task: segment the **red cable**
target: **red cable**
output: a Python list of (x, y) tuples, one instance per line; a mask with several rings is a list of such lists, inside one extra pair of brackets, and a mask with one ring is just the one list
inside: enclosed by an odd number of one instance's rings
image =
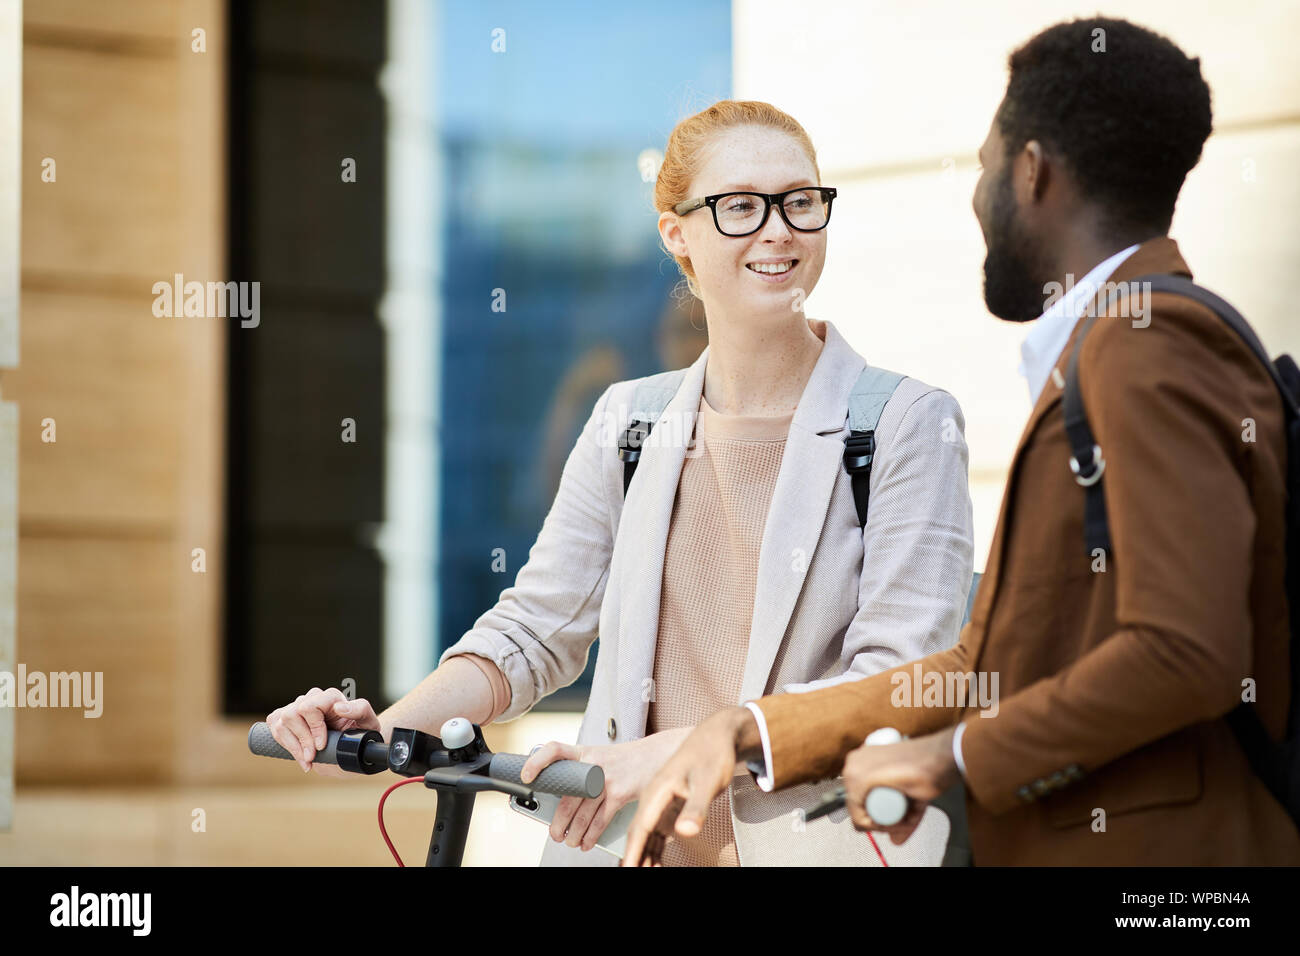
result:
[[(400, 786), (423, 781), (423, 777), (412, 777), (400, 781), (387, 788), (381, 797), (378, 804), (378, 825), (383, 838), (399, 867), (405, 866), (387, 833), (384, 822), (383, 811), (385, 803), (389, 795)], [(877, 854), (883, 867), (889, 866), (872, 833), (868, 832), (866, 835)]]
[(889, 865), (874, 838), (874, 835), (868, 831), (867, 836), (881, 861), (882, 866), (887, 867)]
[(380, 831), (383, 838), (399, 867), (405, 866), (387, 833), (384, 822), (383, 812), (385, 803), (389, 795), (400, 786), (415, 783), (424, 783), (422, 775), (401, 780), (387, 788), (381, 797), (378, 804), (378, 822)]

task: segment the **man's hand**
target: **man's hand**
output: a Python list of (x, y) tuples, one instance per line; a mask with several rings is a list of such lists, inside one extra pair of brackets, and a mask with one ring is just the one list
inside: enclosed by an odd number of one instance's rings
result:
[(668, 836), (692, 837), (700, 833), (709, 805), (732, 781), (737, 761), (753, 752), (758, 743), (757, 726), (753, 716), (745, 707), (734, 707), (717, 713), (699, 724), (676, 752), (642, 791), (638, 811), (629, 829), (622, 866), (658, 866)]
[[(847, 755), (842, 772), (846, 795), (846, 806), (857, 830), (881, 830), (889, 834), (895, 845), (904, 844), (919, 824), (927, 804), (957, 782), (959, 776), (953, 753), (952, 741), (954, 728), (888, 745), (863, 745)], [(867, 793), (877, 786), (891, 787), (902, 792), (909, 800), (908, 813), (897, 825), (883, 828), (870, 820), (865, 808)]]
[(690, 728), (680, 728), (619, 744), (586, 746), (569, 745), (553, 741), (533, 751), (519, 773), (521, 782), (528, 784), (547, 766), (557, 760), (568, 759), (601, 766), (606, 776), (602, 794), (592, 800), (566, 796), (560, 800), (551, 823), (550, 835), (553, 840), (587, 851), (592, 849), (615, 815), (627, 804), (639, 798), (643, 788), (666, 762), (689, 733)]

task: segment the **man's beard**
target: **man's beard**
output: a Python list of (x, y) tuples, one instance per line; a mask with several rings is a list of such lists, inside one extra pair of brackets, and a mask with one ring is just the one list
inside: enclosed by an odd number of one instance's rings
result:
[(991, 225), (987, 237), (988, 248), (984, 266), (984, 296), (987, 308), (993, 315), (1006, 320), (1021, 322), (1037, 319), (1045, 311), (1046, 295), (1042, 287), (1050, 280), (1051, 268), (1044, 260), (1040, 246), (1027, 235), (1016, 216), (1016, 207), (1008, 169), (996, 186), (992, 200)]

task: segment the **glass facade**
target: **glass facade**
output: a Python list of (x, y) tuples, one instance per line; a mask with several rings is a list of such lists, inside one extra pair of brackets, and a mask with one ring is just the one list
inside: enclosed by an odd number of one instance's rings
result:
[[(599, 395), (611, 382), (690, 364), (704, 345), (702, 310), (672, 295), (679, 278), (672, 260), (660, 249), (651, 195), (656, 157), (676, 120), (730, 94), (730, 3), (675, 0), (651, 5), (568, 3), (442, 4), (437, 32), (437, 110), (442, 156), (442, 326), (440, 444), (442, 498), (438, 547), (439, 645), (453, 644), (515, 579), (554, 496), (565, 459)], [(585, 679), (549, 703), (580, 708), (585, 700)]]

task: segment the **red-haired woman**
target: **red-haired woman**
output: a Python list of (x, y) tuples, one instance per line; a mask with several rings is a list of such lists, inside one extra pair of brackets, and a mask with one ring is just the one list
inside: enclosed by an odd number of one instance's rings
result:
[[(606, 772), (606, 791), (596, 800), (561, 800), (543, 863), (616, 864), (616, 857), (590, 849), (615, 814), (630, 803), (696, 723), (722, 707), (773, 692), (792, 692), (872, 674), (955, 643), (972, 574), (972, 530), (962, 412), (951, 395), (913, 379), (875, 373), (830, 323), (808, 319), (801, 309), (823, 270), (834, 189), (822, 185), (813, 144), (796, 120), (765, 102), (722, 101), (678, 124), (669, 139), (654, 191), (660, 237), (703, 306), (709, 345), (689, 368), (609, 386), (567, 460), (554, 504), (515, 583), (442, 657), (439, 668), (381, 715), (335, 690), (315, 690), (267, 717), (277, 738), (306, 765), (328, 726), (417, 727), (436, 733), (443, 720), (462, 714), (479, 723), (517, 718), (583, 672), (592, 642), (600, 639), (591, 693), (576, 744), (551, 743), (535, 751), (524, 770), (526, 779), (557, 758), (599, 763)], [(698, 837), (670, 845), (664, 862), (703, 865), (792, 863), (878, 865), (875, 848), (840, 813), (805, 824), (798, 809), (812, 805), (821, 789), (807, 786), (769, 794), (741, 771)], [(881, 845), (893, 863), (938, 863), (947, 822), (933, 809), (917, 834), (904, 846)], [(875, 451), (867, 479), (860, 443), (845, 451), (851, 423), (872, 405)], [(654, 422), (632, 474), (618, 450), (638, 412)]]

